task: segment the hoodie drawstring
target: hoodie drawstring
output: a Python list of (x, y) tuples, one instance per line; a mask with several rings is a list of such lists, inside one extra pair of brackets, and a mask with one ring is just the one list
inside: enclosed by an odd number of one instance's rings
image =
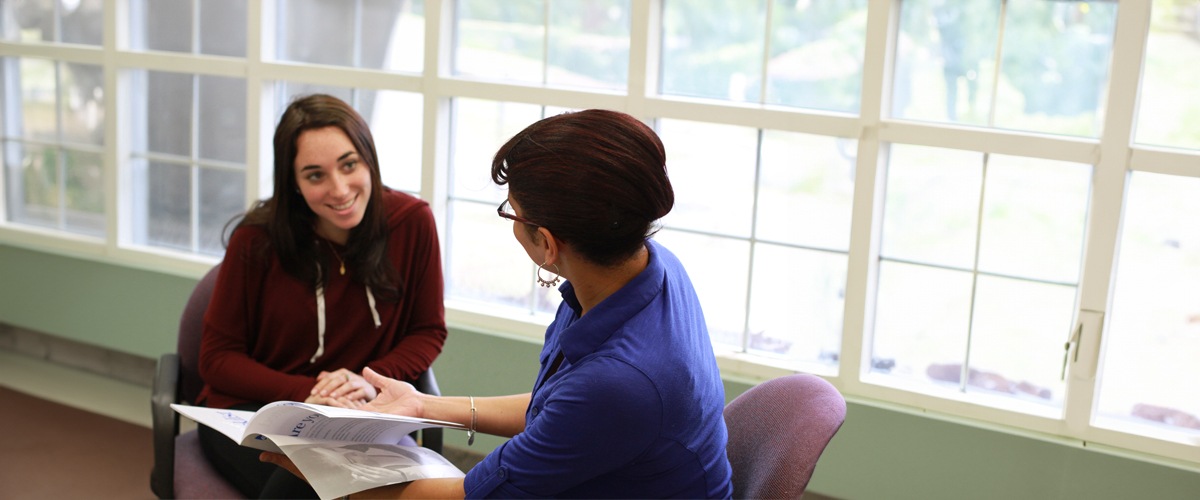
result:
[[(324, 288), (320, 284), (316, 289), (317, 316), (318, 326), (318, 347), (314, 355), (310, 358), (309, 362), (314, 363), (318, 358), (324, 354), (326, 322)], [(364, 285), (375, 328), (381, 327), (381, 319), (376, 307), (376, 301), (369, 286)]]

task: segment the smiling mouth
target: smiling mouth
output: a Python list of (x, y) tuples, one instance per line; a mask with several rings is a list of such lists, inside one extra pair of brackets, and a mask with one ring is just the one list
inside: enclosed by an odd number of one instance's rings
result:
[(339, 211), (347, 209), (351, 207), (357, 199), (357, 196), (349, 201), (342, 205), (327, 205), (336, 211)]

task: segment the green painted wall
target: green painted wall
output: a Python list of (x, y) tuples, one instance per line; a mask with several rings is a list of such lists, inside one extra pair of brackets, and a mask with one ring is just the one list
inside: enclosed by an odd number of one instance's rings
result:
[[(1051, 499), (1126, 500), (1146, 498), (1192, 500), (1200, 499), (1200, 474), (1090, 450), (851, 402), (845, 424), (827, 449), (809, 486), (812, 491), (847, 500), (890, 499)], [(147, 357), (173, 350), (178, 317), (196, 280), (0, 245), (0, 322)], [(443, 394), (484, 396), (527, 392), (533, 384), (540, 345), (453, 328), (443, 353), (434, 366)], [(504, 440), (482, 435), (472, 448), (488, 452)], [(726, 390), (729, 400), (748, 389), (749, 385), (726, 381)], [(466, 446), (463, 433), (449, 433), (446, 444)]]
[(157, 359), (161, 354), (175, 351), (175, 340), (180, 314), (197, 280), (172, 275), (50, 254), (0, 244), (0, 322), (132, 354)]

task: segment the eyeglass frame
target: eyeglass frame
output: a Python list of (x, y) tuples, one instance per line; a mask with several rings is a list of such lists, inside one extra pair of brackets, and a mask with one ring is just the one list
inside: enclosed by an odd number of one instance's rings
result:
[(505, 199), (497, 208), (497, 214), (502, 218), (526, 224), (532, 226), (536, 229), (542, 227), (542, 226), (528, 219), (509, 213), (504, 210), (505, 206), (509, 204), (509, 200)]

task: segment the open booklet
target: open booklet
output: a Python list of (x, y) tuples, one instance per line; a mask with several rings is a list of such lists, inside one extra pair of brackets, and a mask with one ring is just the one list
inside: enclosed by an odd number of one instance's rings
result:
[(438, 427), (466, 430), (462, 425), (450, 422), (406, 417), (287, 401), (281, 401), (266, 405), (256, 412), (218, 409), (172, 404), (175, 411), (197, 422), (208, 426), (244, 446), (284, 454), (292, 460), (322, 499), (330, 499), (381, 486), (428, 478), (463, 477), (463, 473), (441, 456), (429, 449), (396, 444), (406, 435), (420, 429)]

